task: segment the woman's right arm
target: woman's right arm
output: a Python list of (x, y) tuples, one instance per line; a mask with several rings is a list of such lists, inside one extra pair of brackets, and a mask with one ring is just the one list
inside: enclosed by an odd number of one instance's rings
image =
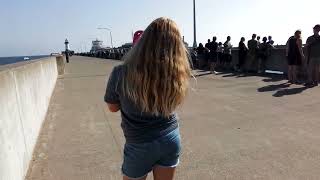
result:
[(120, 104), (113, 104), (107, 103), (108, 109), (110, 112), (118, 112), (120, 109)]

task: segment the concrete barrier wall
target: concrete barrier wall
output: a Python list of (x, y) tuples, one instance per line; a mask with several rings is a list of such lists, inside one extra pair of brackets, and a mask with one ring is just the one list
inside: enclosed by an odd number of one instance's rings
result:
[(0, 68), (0, 180), (22, 180), (26, 174), (32, 155), (42, 123), (45, 118), (49, 103), (57, 78), (57, 66), (55, 57), (52, 57), (25, 63), (19, 63), (8, 66), (4, 66)]
[[(272, 49), (271, 54), (271, 56), (267, 59), (266, 64), (266, 68), (269, 70), (278, 71), (282, 72), (287, 73), (288, 66), (286, 56), (286, 49), (280, 48), (276, 49)], [(233, 60), (233, 64), (238, 64), (238, 50), (233, 50), (232, 52)]]

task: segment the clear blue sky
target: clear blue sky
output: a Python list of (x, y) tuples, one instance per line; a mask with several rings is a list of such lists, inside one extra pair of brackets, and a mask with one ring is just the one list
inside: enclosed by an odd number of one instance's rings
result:
[[(67, 0), (1, 0), (0, 13), (0, 56), (32, 55), (45, 54), (63, 51), (65, 38), (69, 38), (71, 50), (90, 49), (92, 39), (98, 38), (104, 40), (105, 45), (110, 45), (109, 34), (105, 31), (97, 30), (98, 26), (112, 27), (114, 45), (119, 46), (124, 43), (131, 41), (132, 30), (144, 29), (154, 19), (161, 16), (169, 17), (176, 21), (188, 43), (192, 45), (193, 37), (192, 0), (142, 0), (138, 1), (132, 0), (79, 0), (75, 1)], [(262, 36), (273, 35), (276, 44), (284, 44), (290, 35), (297, 29), (302, 29), (304, 41), (312, 32), (312, 28), (315, 24), (320, 23), (319, 14), (320, 0), (314, 0), (230, 0), (226, 1), (220, 0), (197, 0), (197, 10), (198, 42), (204, 42), (214, 35), (218, 37), (218, 41), (224, 41), (227, 35), (232, 35), (232, 44), (237, 45), (241, 36), (250, 39), (252, 32)]]

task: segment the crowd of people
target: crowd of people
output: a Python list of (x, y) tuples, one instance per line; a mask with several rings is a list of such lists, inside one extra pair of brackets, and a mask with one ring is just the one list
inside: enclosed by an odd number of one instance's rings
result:
[[(246, 38), (242, 37), (239, 43), (239, 61), (237, 65), (233, 68), (232, 61), (232, 52), (233, 46), (231, 43), (231, 38), (229, 35), (224, 43), (221, 42), (217, 43), (217, 37), (213, 37), (212, 42), (209, 38), (204, 47), (202, 43), (198, 44), (200, 45), (195, 49), (196, 57), (194, 64), (201, 68), (206, 67), (204, 66), (209, 66), (211, 71), (214, 72), (217, 67), (220, 67), (224, 69), (234, 69), (240, 72), (245, 71), (253, 71), (254, 63), (256, 62), (256, 58), (262, 59), (263, 63), (265, 60), (267, 55), (270, 54), (270, 49), (273, 48), (274, 41), (272, 40), (272, 36), (269, 36), (268, 39), (264, 36), (262, 44), (260, 41), (260, 37), (254, 34), (252, 38), (248, 43), (248, 48), (245, 43), (245, 39)], [(262, 62), (261, 67), (265, 67)], [(246, 57), (251, 55), (251, 58)]]
[[(233, 46), (231, 43), (231, 39), (230, 35), (225, 42), (217, 42), (217, 37), (213, 37), (211, 42), (210, 38), (204, 46), (201, 42), (198, 47), (194, 49), (194, 53), (196, 53), (193, 64), (199, 68), (208, 67), (212, 73), (217, 73), (216, 69), (218, 68), (224, 70), (233, 70), (245, 73), (251, 72), (260, 74), (266, 72), (266, 62), (271, 55), (272, 49), (275, 49), (272, 36), (264, 37), (262, 38), (262, 42), (260, 41), (261, 37), (253, 33), (251, 40), (250, 39), (246, 45), (244, 36), (241, 38), (238, 47), (238, 61), (236, 64), (232, 64), (232, 52)], [(286, 55), (288, 63), (288, 83), (294, 84), (299, 82), (297, 77), (298, 69), (302, 69), (308, 77), (307, 79), (306, 86), (317, 86), (319, 81), (320, 48), (320, 38), (319, 34), (320, 30), (320, 25), (316, 25), (313, 29), (315, 34), (309, 37), (304, 47), (302, 43), (301, 31), (297, 30), (294, 35), (290, 37), (286, 44)]]

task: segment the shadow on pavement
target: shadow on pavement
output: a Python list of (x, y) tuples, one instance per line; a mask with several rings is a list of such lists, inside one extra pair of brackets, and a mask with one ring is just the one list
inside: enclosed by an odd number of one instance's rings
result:
[(287, 88), (291, 85), (290, 84), (284, 83), (276, 85), (270, 85), (263, 87), (259, 88), (258, 91), (259, 92), (260, 92), (275, 91), (279, 89), (286, 88)]
[(200, 74), (201, 73), (198, 74), (193, 75), (196, 77), (206, 76), (207, 75), (211, 75), (213, 73), (206, 71), (206, 73), (202, 73)]
[(272, 95), (275, 97), (280, 97), (288, 95), (293, 95), (302, 93), (305, 90), (309, 88), (307, 87), (300, 87), (300, 88), (284, 89), (278, 91), (274, 94)]

